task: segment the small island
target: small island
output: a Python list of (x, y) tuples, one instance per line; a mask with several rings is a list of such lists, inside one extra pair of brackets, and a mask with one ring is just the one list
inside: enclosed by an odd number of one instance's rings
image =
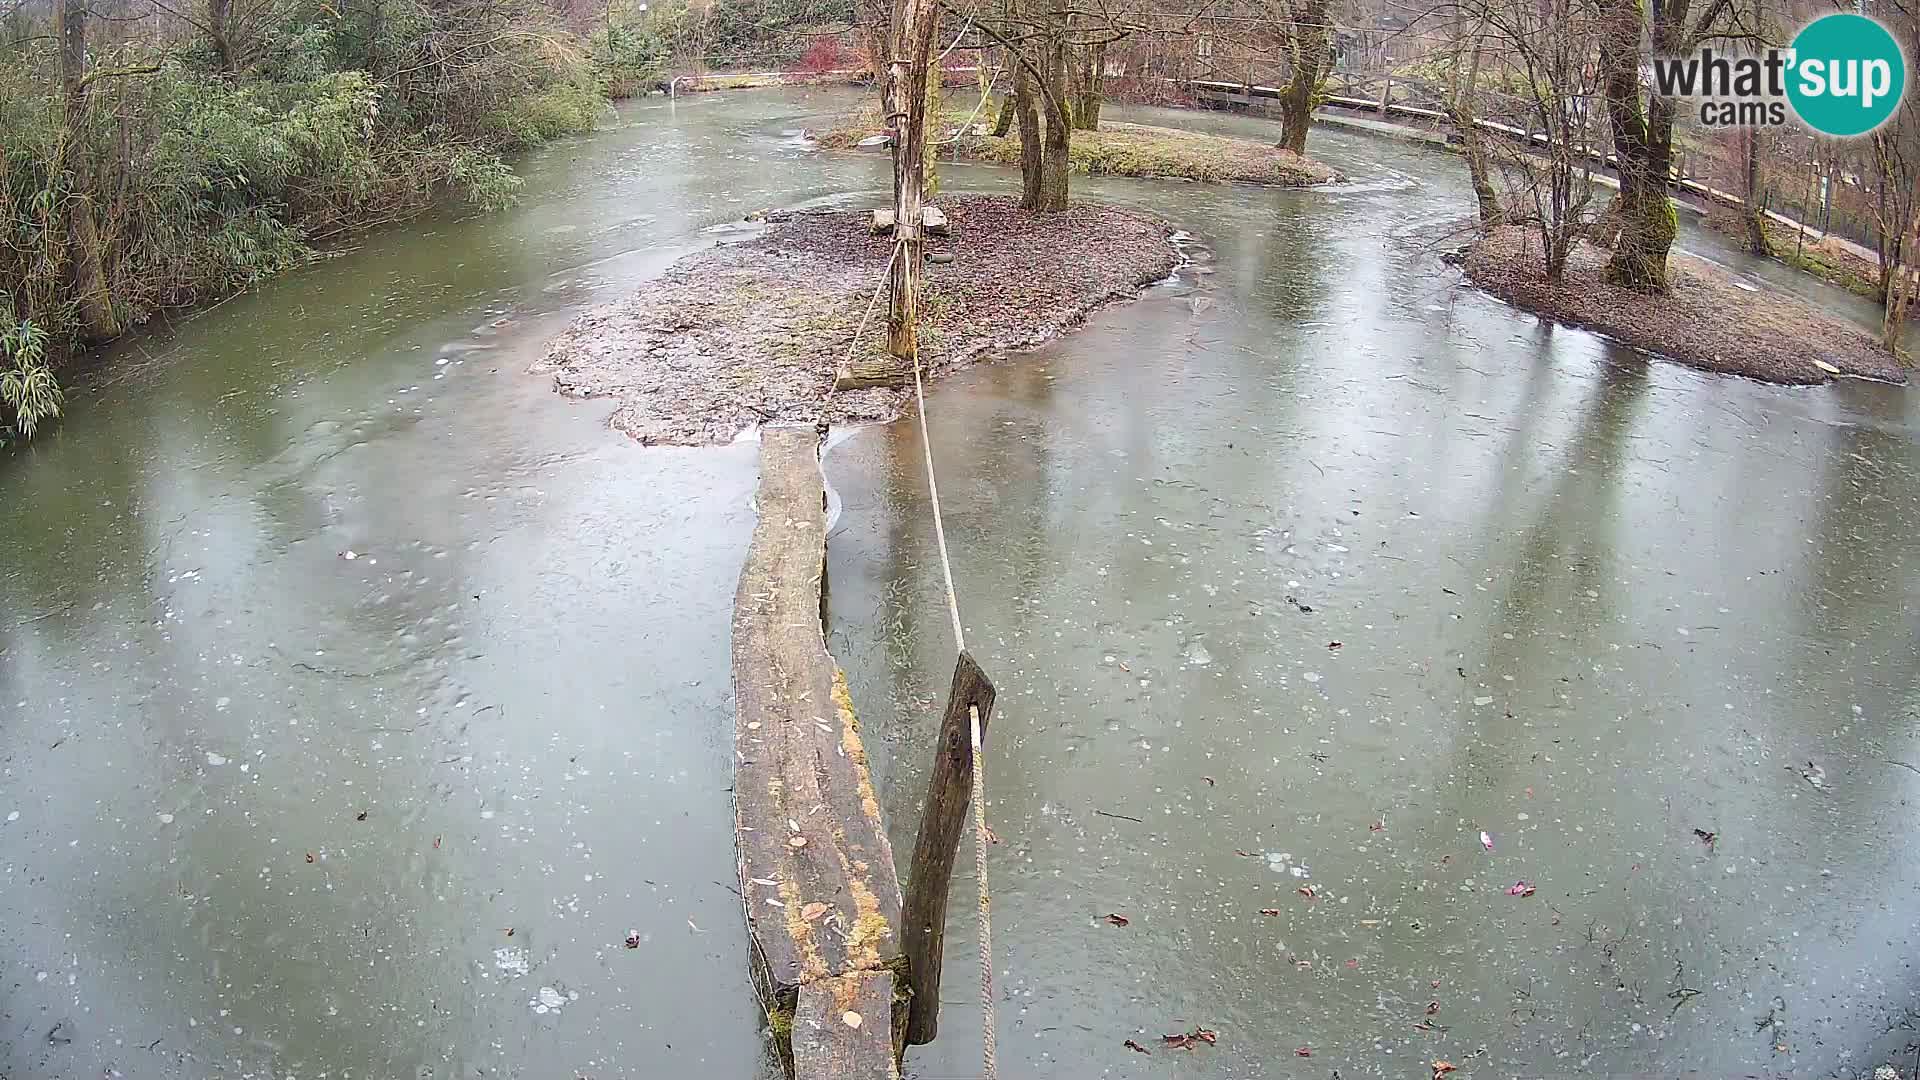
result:
[[(623, 300), (584, 314), (553, 342), (534, 371), (552, 374), (556, 390), (574, 397), (616, 399), (613, 426), (648, 445), (708, 445), (730, 441), (746, 429), (766, 421), (850, 423), (888, 421), (904, 413), (911, 388), (883, 387), (832, 392), (836, 367), (847, 361), (881, 357), (886, 351), (886, 298), (874, 302), (893, 248), (891, 237), (872, 234), (870, 209), (771, 213), (762, 236), (690, 255)], [(1085, 203), (1051, 214), (1025, 211), (1011, 197), (959, 196), (940, 200), (950, 235), (930, 240), (918, 330), (921, 360), (934, 378), (960, 369), (982, 357), (1037, 345), (1076, 325), (1101, 306), (1135, 297), (1146, 285), (1166, 277), (1181, 259), (1166, 222), (1141, 214)]]
[(1852, 323), (1807, 300), (1774, 289), (1751, 286), (1720, 266), (1675, 250), (1668, 257), (1668, 292), (1655, 294), (1627, 289), (1604, 280), (1609, 251), (1585, 239), (1574, 244), (1559, 282), (1548, 280), (1538, 231), (1514, 224), (1484, 229), (1465, 255), (1463, 267), (1472, 282), (1514, 305), (1564, 323), (1597, 331), (1631, 346), (1694, 368), (1784, 384), (1819, 384), (1841, 375), (1904, 383), (1907, 374), (1899, 358)]
[[(1102, 120), (1095, 130), (1072, 130), (1068, 153), (1069, 168), (1080, 174), (1209, 182), (1240, 182), (1285, 187), (1311, 187), (1340, 179), (1333, 169), (1310, 158), (1265, 142), (1175, 129)], [(1016, 167), (1021, 163), (1020, 141), (1011, 128), (996, 136), (993, 125), (977, 121), (965, 113), (947, 113), (938, 125), (941, 159)], [(834, 118), (813, 135), (819, 146), (830, 149), (849, 149), (886, 129), (876, 109)]]

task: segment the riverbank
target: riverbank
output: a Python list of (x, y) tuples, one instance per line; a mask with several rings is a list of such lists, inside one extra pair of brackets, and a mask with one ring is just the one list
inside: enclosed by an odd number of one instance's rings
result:
[[(1229, 181), (1302, 188), (1332, 182), (1339, 176), (1324, 164), (1262, 142), (1160, 127), (1105, 121), (1094, 131), (1072, 131), (1068, 159), (1073, 170), (1081, 174), (1217, 182)], [(948, 114), (940, 125), (942, 159), (1018, 167), (1021, 153), (1018, 135), (995, 136), (982, 124), (964, 114)], [(820, 146), (830, 149), (849, 149), (885, 128), (877, 113), (871, 110), (835, 118), (814, 136)]]
[[(830, 393), (836, 367), (849, 358), (879, 357), (885, 349), (885, 311), (876, 309), (859, 332), (892, 251), (889, 239), (869, 235), (869, 210), (771, 214), (766, 232), (752, 240), (711, 249), (680, 260), (661, 278), (621, 301), (585, 314), (556, 339), (533, 371), (552, 375), (556, 390), (574, 397), (616, 399), (613, 426), (646, 444), (707, 445), (729, 441), (750, 426), (767, 421), (885, 422), (902, 414), (912, 393), (906, 389), (878, 388)], [(952, 263), (928, 265), (919, 339), (923, 360), (936, 379), (987, 355), (1036, 345), (1067, 330), (1104, 305), (1134, 297), (1147, 284), (1165, 277), (1180, 260), (1164, 221), (1102, 206), (1079, 205), (1055, 214), (1029, 214), (1004, 197), (962, 196), (940, 200), (953, 235), (929, 241), (929, 250), (954, 255)]]
[(1570, 257), (1561, 283), (1547, 282), (1539, 246), (1530, 230), (1510, 225), (1487, 232), (1472, 246), (1463, 263), (1470, 280), (1516, 306), (1570, 324), (1601, 332), (1624, 343), (1692, 367), (1782, 384), (1822, 384), (1840, 374), (1903, 383), (1908, 375), (1898, 359), (1852, 325), (1799, 298), (1757, 290), (1702, 260), (1675, 251), (1669, 258), (1670, 295), (1654, 298), (1607, 284), (1602, 278), (1607, 252), (1588, 243), (1580, 243)]
[[(38, 224), (0, 246), (0, 441), (31, 434), (60, 414), (56, 373), (84, 349), (117, 339), (160, 313), (220, 301), (313, 260), (322, 244), (399, 221), (455, 197), (483, 210), (510, 204), (520, 183), (508, 159), (519, 152), (596, 126), (617, 88), (642, 81), (657, 65), (649, 57), (605, 57), (537, 11), (483, 17), (460, 9), (394, 28), (383, 36), (320, 49), (291, 22), (254, 28), (304, 42), (269, 60), (259, 42), (185, 40), (141, 15), (120, 28), (126, 54), (151, 62), (144, 68), (75, 73), (51, 44), (58, 36), (27, 34), (0, 80), (0, 144), (8, 147), (9, 179), (0, 183), (0, 219)], [(79, 103), (62, 104), (64, 80), (92, 81), (95, 75), (130, 76), (103, 80)], [(471, 32), (483, 40), (438, 57), (439, 42)], [(530, 51), (514, 43), (531, 38), (554, 41), (553, 49)], [(388, 77), (399, 62), (411, 62), (415, 80)], [(85, 23), (72, 26), (70, 38), (84, 38)]]

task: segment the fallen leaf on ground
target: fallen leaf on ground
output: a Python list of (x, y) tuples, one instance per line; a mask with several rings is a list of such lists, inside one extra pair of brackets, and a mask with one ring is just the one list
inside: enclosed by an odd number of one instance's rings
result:
[(817, 901), (806, 904), (802, 910), (802, 917), (804, 921), (811, 922), (816, 920), (824, 915), (831, 909), (831, 905), (824, 902)]
[(1126, 917), (1116, 913), (1110, 913), (1104, 916), (1104, 919), (1116, 927), (1124, 927), (1128, 925), (1130, 920)]
[(1357, 958), (1353, 958), (1346, 961), (1346, 966), (1349, 968), (1358, 968), (1360, 963)]
[(1517, 881), (1506, 890), (1508, 895), (1522, 897), (1535, 895), (1536, 887), (1525, 880)]
[(1122, 1045), (1126, 1048), (1144, 1054), (1150, 1054), (1146, 1047), (1131, 1039), (1127, 1039)]
[(1274, 908), (1259, 909), (1262, 916), (1276, 917), (1281, 914), (1280, 909)]
[(1190, 1049), (1196, 1044), (1202, 1042), (1212, 1045), (1217, 1041), (1217, 1033), (1211, 1030), (1197, 1027), (1193, 1031), (1182, 1034), (1173, 1034), (1163, 1035), (1163, 1042), (1169, 1046), (1182, 1049)]
[(1449, 1073), (1457, 1070), (1457, 1066), (1443, 1060), (1437, 1060), (1432, 1063), (1432, 1075), (1435, 1080)]
[(1305, 897), (1309, 900), (1316, 899), (1316, 892), (1313, 886), (1302, 886), (1297, 889), (1297, 893)]
[(1310, 1047), (1306, 1046), (1296, 1047), (1294, 1052), (1297, 1057), (1307, 1058), (1312, 1056), (1312, 1051)]

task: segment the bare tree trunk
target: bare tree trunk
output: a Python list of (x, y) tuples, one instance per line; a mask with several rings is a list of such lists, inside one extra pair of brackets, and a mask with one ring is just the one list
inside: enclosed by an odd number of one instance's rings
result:
[[(924, 199), (931, 199), (938, 189), (937, 159), (939, 123), (941, 115), (941, 100), (944, 89), (942, 72), (935, 62), (926, 75), (923, 99), (922, 148), (922, 190)], [(936, 6), (934, 36), (938, 36), (938, 10)]]
[(889, 58), (890, 14), (881, 8), (877, 0), (863, 0), (860, 9), (862, 41), (867, 55), (868, 68), (875, 92), (879, 95), (883, 122), (893, 113), (887, 67)]
[(82, 339), (92, 343), (118, 336), (124, 329), (114, 311), (104, 271), (101, 240), (93, 200), (91, 149), (87, 137), (88, 111), (85, 38), (86, 0), (55, 0), (55, 31), (60, 43), (60, 70), (62, 86), (63, 149), (68, 157), (70, 179), (67, 252), (68, 278), (80, 315)]
[(1308, 134), (1322, 79), (1331, 66), (1330, 33), (1330, 0), (1296, 0), (1291, 4), (1290, 27), (1290, 80), (1281, 93), (1282, 131), (1279, 148), (1304, 155)]
[(1009, 93), (1001, 99), (999, 108), (991, 130), (992, 137), (1005, 137), (1012, 128), (1015, 116), (1015, 99), (1013, 94)]
[[(1474, 110), (1478, 74), (1483, 53), (1482, 44), (1476, 32), (1471, 48), (1470, 58), (1463, 74), (1456, 59), (1452, 89), (1448, 103), (1451, 119), (1459, 133), (1475, 196), (1481, 225), (1490, 228), (1503, 223), (1504, 216), (1497, 191), (1493, 183), (1489, 155)], [(1461, 19), (1455, 17), (1456, 40), (1463, 40)]]
[(210, 42), (222, 75), (233, 75), (237, 69), (231, 37), (231, 0), (208, 0), (207, 7), (208, 27)]
[(1058, 0), (1054, 0), (1048, 13), (1049, 20), (1041, 69), (1047, 81), (1041, 104), (1045, 110), (1044, 151), (1036, 210), (1043, 212), (1061, 211), (1067, 208), (1069, 185), (1069, 161), (1072, 124), (1067, 86), (1068, 60), (1065, 27), (1065, 5)]
[(1619, 230), (1605, 276), (1611, 283), (1639, 291), (1664, 292), (1667, 287), (1667, 260), (1678, 226), (1676, 211), (1666, 191), (1671, 167), (1671, 135), (1675, 108), (1671, 100), (1655, 94), (1643, 111), (1641, 96), (1642, 38), (1646, 23), (1642, 0), (1605, 0), (1599, 47), (1600, 74), (1614, 141), (1620, 187), (1611, 212)]
[(1771, 256), (1773, 252), (1765, 227), (1765, 196), (1759, 181), (1758, 158), (1759, 128), (1750, 128), (1744, 132), (1744, 211), (1750, 251), (1758, 256)]
[(1892, 160), (1894, 150), (1888, 145), (1888, 132), (1884, 128), (1871, 136), (1879, 172), (1877, 184), (1876, 221), (1878, 260), (1878, 291), (1884, 304), (1891, 305), (1893, 272), (1900, 259), (1899, 253), (1903, 245), (1895, 210), (1889, 197), (1895, 172)]
[(894, 21), (898, 30), (894, 52), (889, 64), (890, 96), (905, 105), (904, 123), (897, 126), (893, 142), (895, 190), (894, 229), (901, 246), (891, 272), (889, 320), (889, 353), (901, 375), (909, 374), (917, 356), (917, 294), (924, 263), (923, 200), (930, 53), (938, 12), (936, 0), (899, 0)]
[(1916, 289), (1912, 268), (1908, 265), (1916, 240), (1920, 238), (1920, 190), (1916, 190), (1912, 215), (1896, 239), (1893, 248), (1883, 316), (1882, 342), (1885, 348), (1896, 353), (1901, 339), (1909, 305)]
[(1031, 211), (1041, 210), (1045, 149), (1033, 75), (1022, 57), (1012, 57), (1013, 87), (1012, 97), (1021, 146), (1022, 208)]
[(1906, 311), (1914, 288), (1907, 267), (1898, 266), (1890, 282), (1883, 318), (1882, 344), (1888, 350), (1897, 352), (1906, 318)]
[(1080, 48), (1077, 54), (1079, 64), (1076, 82), (1076, 100), (1073, 112), (1073, 125), (1076, 130), (1098, 130), (1100, 113), (1104, 95), (1106, 42)]

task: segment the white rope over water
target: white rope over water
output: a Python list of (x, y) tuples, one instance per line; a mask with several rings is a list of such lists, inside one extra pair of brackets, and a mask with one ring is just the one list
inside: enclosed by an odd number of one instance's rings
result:
[[(975, 867), (978, 890), (977, 924), (983, 1034), (983, 1080), (996, 1080), (997, 1076), (989, 883), (987, 874), (986, 855), (989, 834), (986, 826), (981, 720), (977, 705), (969, 705), (973, 767), (971, 796), (975, 841)], [(965, 651), (964, 634), (948, 549), (926, 417), (926, 404), (918, 349), (914, 350), (913, 374), (935, 531), (957, 651)]]
[[(893, 268), (904, 247), (904, 240), (896, 240), (892, 252), (866, 308), (862, 318), (849, 344), (842, 366), (849, 365), (874, 311), (880, 296), (887, 288)], [(825, 421), (827, 407), (836, 391), (837, 375), (830, 378), (816, 411), (816, 424)]]
[[(981, 721), (978, 705), (969, 705), (973, 767), (970, 800), (974, 817), (976, 879), (978, 886), (977, 923), (983, 1033), (983, 1080), (997, 1080), (996, 1047), (996, 1024), (994, 1008), (989, 881), (987, 875), (986, 854), (989, 832), (986, 826)], [(913, 360), (914, 385), (937, 542), (957, 653), (965, 651), (964, 634), (948, 549), (927, 422), (921, 362), (916, 347)], [(847, 357), (849, 364), (877, 304), (880, 293), (886, 288), (894, 265), (906, 247), (904, 238), (896, 238), (892, 254), (849, 346)], [(819, 407), (822, 419), (835, 388), (831, 381)]]

